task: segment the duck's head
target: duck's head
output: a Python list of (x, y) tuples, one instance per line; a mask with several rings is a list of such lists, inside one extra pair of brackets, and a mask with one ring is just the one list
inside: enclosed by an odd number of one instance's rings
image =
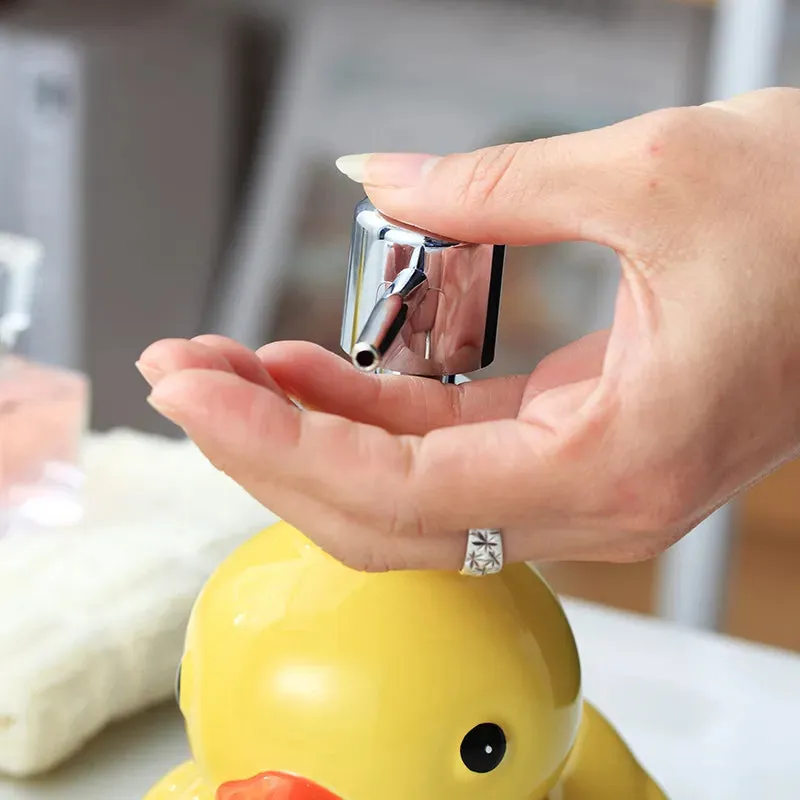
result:
[(540, 800), (557, 781), (576, 736), (580, 717), (580, 667), (574, 639), (560, 604), (540, 575), (524, 566), (510, 566), (499, 575), (479, 579), (438, 572), (359, 573), (342, 566), (285, 523), (279, 523), (240, 547), (212, 576), (197, 601), (189, 625), (179, 684), (179, 699), (197, 768), (220, 800)]

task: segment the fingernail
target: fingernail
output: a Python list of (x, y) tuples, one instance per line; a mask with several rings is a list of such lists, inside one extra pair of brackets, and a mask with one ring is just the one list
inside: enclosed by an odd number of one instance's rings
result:
[(165, 375), (164, 371), (156, 367), (137, 361), (134, 365), (150, 386), (154, 387)]
[(337, 159), (335, 163), (338, 170), (355, 182), (360, 183), (364, 183), (366, 163), (374, 154), (355, 154), (343, 156)]
[(146, 399), (149, 405), (161, 414), (168, 415), (176, 409), (168, 401), (164, 401), (164, 399), (151, 393)]
[(377, 154), (368, 154), (348, 155), (337, 159), (336, 165), (339, 170), (353, 181), (367, 185), (384, 188), (407, 188), (419, 185), (430, 171), (441, 158), (425, 154)]

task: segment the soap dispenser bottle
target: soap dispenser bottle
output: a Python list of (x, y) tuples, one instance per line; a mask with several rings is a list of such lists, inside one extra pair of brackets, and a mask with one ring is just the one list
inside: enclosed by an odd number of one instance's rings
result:
[(82, 516), (81, 493), (83, 478), (79, 465), (80, 444), (87, 420), (89, 400), (89, 382), (83, 374), (36, 363), (15, 353), (19, 337), (31, 325), (31, 311), (43, 252), (38, 242), (22, 237), (0, 233), (0, 535), (31, 530), (35, 527), (70, 525)]
[[(617, 732), (583, 696), (579, 653), (567, 615), (543, 577), (525, 564), (510, 564), (501, 572), (478, 580), (439, 569), (365, 573), (345, 566), (283, 520), (241, 545), (210, 577), (191, 612), (176, 689), (193, 757), (158, 781), (144, 800), (592, 800), (667, 800)], [(493, 361), (504, 248), (448, 241), (387, 219), (365, 200), (356, 208), (341, 343), (358, 370), (414, 374), (451, 382)]]
[(344, 306), (341, 345), (357, 369), (368, 372), (385, 372), (429, 377), (453, 384), (460, 377), (488, 366), (494, 360), (505, 249), (503, 245), (473, 244), (446, 239), (401, 223), (380, 213), (368, 199), (364, 199), (355, 208)]

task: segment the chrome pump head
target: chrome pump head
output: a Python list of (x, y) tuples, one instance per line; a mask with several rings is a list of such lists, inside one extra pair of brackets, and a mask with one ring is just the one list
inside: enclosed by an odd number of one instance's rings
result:
[(380, 214), (367, 198), (355, 207), (344, 309), (341, 344), (356, 368), (368, 372), (379, 371), (438, 378), (447, 381), (488, 366), (494, 358), (505, 247), (497, 245), (478, 245), (445, 240), (394, 221)]

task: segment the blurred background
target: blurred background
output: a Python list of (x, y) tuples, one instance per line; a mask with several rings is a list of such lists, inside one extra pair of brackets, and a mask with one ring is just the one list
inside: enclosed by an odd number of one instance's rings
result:
[[(702, 102), (771, 84), (800, 85), (800, 2), (769, 0), (426, 0), (146, 0), (0, 2), (0, 229), (42, 240), (47, 252), (33, 324), (19, 348), (35, 361), (83, 371), (92, 379), (92, 428), (102, 431), (121, 426), (175, 436), (145, 403), (145, 385), (132, 366), (142, 349), (156, 338), (219, 331), (255, 346), (272, 339), (302, 338), (337, 350), (352, 209), (362, 193), (332, 167), (337, 155), (384, 150), (446, 152), (597, 127), (659, 107)], [(800, 650), (800, 466), (791, 465), (757, 487), (737, 507), (724, 510), (668, 557), (644, 565), (560, 565), (546, 570), (557, 588), (572, 595)], [(505, 279), (498, 357), (490, 373), (531, 371), (542, 356), (576, 337), (609, 324), (618, 275), (614, 254), (581, 243), (510, 251)]]

